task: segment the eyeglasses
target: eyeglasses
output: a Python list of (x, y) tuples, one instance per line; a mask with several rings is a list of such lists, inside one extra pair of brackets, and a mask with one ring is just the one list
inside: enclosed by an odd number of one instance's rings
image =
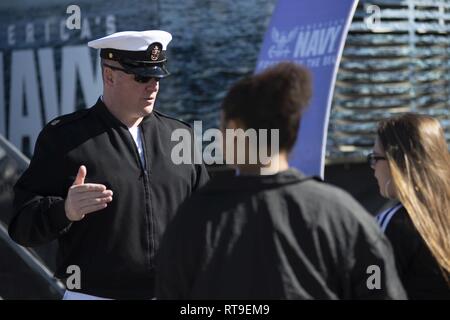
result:
[(377, 161), (382, 160), (387, 160), (387, 158), (382, 156), (378, 156), (373, 153), (371, 153), (367, 155), (367, 160), (368, 164), (372, 167), (376, 165)]
[(105, 63), (103, 63), (103, 66), (110, 68), (110, 69), (125, 72), (123, 73), (134, 75), (134, 80), (139, 83), (146, 83), (153, 79), (157, 82), (161, 79), (154, 77), (141, 76), (125, 69), (116, 67)]

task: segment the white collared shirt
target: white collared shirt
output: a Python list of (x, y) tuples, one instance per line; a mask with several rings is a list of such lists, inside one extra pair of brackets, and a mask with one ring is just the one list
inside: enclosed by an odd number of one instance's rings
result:
[(142, 134), (141, 130), (138, 126), (129, 128), (128, 129), (130, 132), (137, 147), (141, 162), (142, 166), (145, 167), (145, 160), (143, 147), (142, 138), (141, 134)]
[(384, 233), (390, 221), (394, 215), (399, 209), (403, 207), (401, 203), (395, 206), (388, 209), (376, 215), (376, 220), (383, 232)]

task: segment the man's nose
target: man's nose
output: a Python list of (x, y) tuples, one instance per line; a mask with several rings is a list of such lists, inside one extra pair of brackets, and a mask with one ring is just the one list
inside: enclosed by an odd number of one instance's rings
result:
[(146, 88), (153, 91), (157, 90), (159, 85), (159, 81), (157, 79), (153, 78), (151, 78), (146, 84)]

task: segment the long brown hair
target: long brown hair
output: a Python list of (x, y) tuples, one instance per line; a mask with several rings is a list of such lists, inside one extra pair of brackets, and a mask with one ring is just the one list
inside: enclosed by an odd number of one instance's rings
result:
[(378, 127), (378, 136), (386, 154), (395, 188), (396, 195), (407, 211), (413, 223), (442, 269), (447, 281), (450, 270), (450, 155), (443, 129), (437, 120), (429, 116), (409, 113), (381, 121)]

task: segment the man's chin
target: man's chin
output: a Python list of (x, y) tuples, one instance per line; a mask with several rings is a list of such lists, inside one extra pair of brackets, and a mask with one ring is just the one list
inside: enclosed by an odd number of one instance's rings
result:
[(151, 114), (153, 110), (154, 104), (152, 103), (151, 105), (147, 105), (143, 107), (142, 112), (142, 113), (144, 116), (147, 115)]

